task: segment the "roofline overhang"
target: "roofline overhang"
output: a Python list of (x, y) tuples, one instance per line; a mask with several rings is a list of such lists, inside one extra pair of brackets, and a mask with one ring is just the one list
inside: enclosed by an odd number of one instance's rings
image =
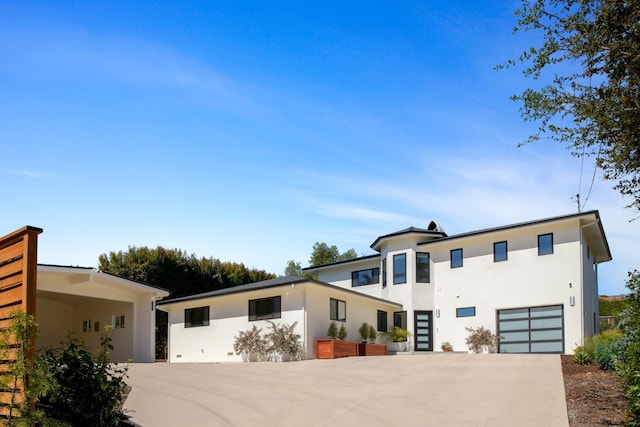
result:
[(297, 285), (316, 285), (326, 287), (360, 297), (367, 299), (402, 308), (402, 304), (392, 301), (379, 298), (349, 289), (337, 286), (324, 282), (318, 280), (294, 276), (290, 276), (292, 280), (266, 285), (263, 287), (247, 287), (247, 284), (210, 292), (161, 301), (157, 303), (157, 308), (162, 310), (161, 306), (167, 306), (173, 304), (212, 298), (216, 298), (255, 291), (259, 291), (284, 287), (289, 287)]
[(147, 292), (155, 293), (157, 298), (163, 298), (170, 295), (169, 291), (165, 289), (137, 281), (127, 279), (108, 273), (106, 273), (92, 267), (70, 266), (65, 266), (50, 264), (38, 264), (38, 272), (69, 274), (83, 274), (88, 275), (91, 277), (104, 277), (110, 280), (139, 289), (139, 290)]
[(447, 234), (443, 232), (438, 232), (413, 228), (402, 230), (384, 235), (377, 238), (370, 246), (373, 250), (380, 251), (380, 248), (383, 242), (390, 239), (401, 236), (413, 235), (420, 236), (428, 236), (433, 238), (437, 240), (440, 240), (447, 237)]
[(380, 254), (374, 254), (347, 260), (334, 262), (334, 263), (325, 264), (317, 266), (312, 266), (303, 268), (302, 271), (315, 272), (315, 271), (329, 267), (333, 267), (339, 265), (343, 265), (357, 263), (370, 260), (372, 259), (379, 258)]

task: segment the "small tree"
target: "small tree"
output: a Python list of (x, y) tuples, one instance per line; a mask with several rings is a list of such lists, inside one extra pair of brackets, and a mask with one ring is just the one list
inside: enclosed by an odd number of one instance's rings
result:
[(369, 329), (368, 333), (369, 337), (369, 341), (372, 343), (375, 343), (377, 336), (377, 332), (373, 325), (369, 325)]
[(246, 331), (239, 331), (238, 336), (234, 336), (234, 342), (233, 347), (236, 355), (242, 355), (246, 362), (250, 360), (251, 355), (255, 355), (261, 359), (265, 358), (267, 351), (268, 344), (265, 338), (261, 334), (262, 330), (253, 325), (251, 329)]
[(369, 325), (365, 322), (363, 322), (359, 329), (359, 331), (360, 337), (363, 342), (366, 342), (368, 340), (369, 336)]
[(289, 355), (292, 360), (297, 360), (302, 356), (303, 350), (301, 335), (295, 332), (297, 321), (290, 325), (286, 324), (282, 324), (278, 325), (273, 322), (269, 321), (270, 325), (270, 331), (265, 335), (270, 344), (270, 349), (272, 353), (277, 353)]
[(344, 340), (347, 338), (348, 334), (347, 330), (344, 324), (342, 324), (338, 332), (338, 339), (343, 340)]
[[(0, 375), (0, 388), (12, 394), (7, 407), (6, 426), (29, 425), (35, 424), (46, 425), (55, 425), (54, 421), (48, 418), (42, 410), (37, 408), (36, 404), (45, 394), (55, 392), (56, 384), (53, 378), (49, 373), (45, 362), (39, 354), (34, 351), (34, 344), (38, 334), (38, 327), (34, 317), (20, 310), (14, 310), (9, 315), (11, 320), (8, 328), (0, 331), (0, 360), (7, 361), (3, 370), (4, 375)], [(22, 399), (17, 398), (21, 388), (22, 390)]]
[(327, 334), (330, 338), (335, 339), (338, 335), (338, 330), (337, 326), (335, 322), (331, 322), (327, 332)]

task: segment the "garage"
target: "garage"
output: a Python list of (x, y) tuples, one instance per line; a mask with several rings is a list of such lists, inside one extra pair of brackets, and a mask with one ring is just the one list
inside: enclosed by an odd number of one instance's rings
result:
[(498, 335), (501, 337), (499, 349), (499, 353), (564, 353), (564, 319), (563, 304), (550, 306), (531, 307), (497, 310)]

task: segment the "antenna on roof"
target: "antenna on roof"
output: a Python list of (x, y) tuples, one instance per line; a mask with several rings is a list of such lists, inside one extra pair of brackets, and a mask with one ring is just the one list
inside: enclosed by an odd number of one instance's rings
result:
[(578, 213), (582, 212), (581, 211), (580, 198), (580, 194), (578, 194), (580, 193), (576, 194), (576, 198), (578, 210)]

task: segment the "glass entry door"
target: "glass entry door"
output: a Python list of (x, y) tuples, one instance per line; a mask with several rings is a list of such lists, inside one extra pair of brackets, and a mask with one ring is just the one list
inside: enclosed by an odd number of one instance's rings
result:
[(432, 341), (433, 330), (432, 311), (414, 311), (414, 318), (415, 322), (414, 327), (415, 340), (414, 347), (415, 351), (433, 351)]

